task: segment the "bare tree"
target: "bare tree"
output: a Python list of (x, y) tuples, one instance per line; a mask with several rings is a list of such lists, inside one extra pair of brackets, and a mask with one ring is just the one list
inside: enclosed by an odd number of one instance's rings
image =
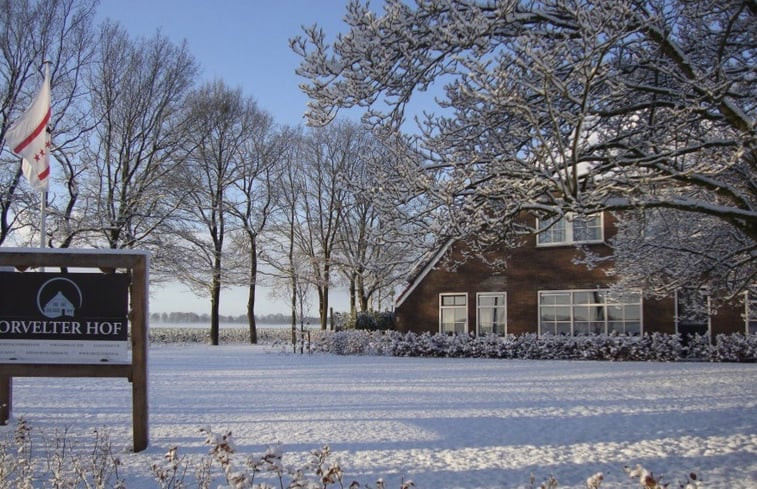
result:
[(396, 222), (391, 214), (403, 205), (395, 200), (397, 196), (387, 195), (390, 189), (383, 186), (387, 173), (392, 172), (392, 152), (366, 131), (356, 165), (352, 169), (352, 173), (343, 179), (347, 193), (344, 205), (344, 224), (341, 229), (337, 246), (336, 259), (349, 284), (351, 313), (355, 315), (358, 309), (365, 312), (372, 308), (372, 301), (382, 295), (391, 296), (395, 287), (425, 248), (423, 244), (424, 234), (417, 231), (410, 236), (406, 233), (400, 233), (394, 226)]
[(296, 245), (309, 260), (313, 273), (313, 284), (317, 289), (321, 329), (327, 329), (329, 306), (329, 293), (336, 276), (335, 252), (349, 202), (349, 193), (345, 179), (350, 177), (359, 161), (359, 154), (365, 142), (366, 133), (356, 124), (344, 121), (336, 121), (325, 128), (314, 128), (306, 137), (303, 144), (302, 162), (305, 181), (304, 194), (298, 211), (302, 226), (295, 230)]
[(192, 85), (198, 66), (184, 45), (176, 46), (159, 33), (151, 38), (132, 41), (120, 25), (104, 24), (98, 44), (98, 61), (89, 81), (96, 128), (84, 153), (89, 172), (82, 193), (87, 205), (87, 220), (82, 226), (90, 229), (89, 240), (95, 244), (104, 243), (111, 248), (132, 248), (137, 246), (150, 250), (157, 266), (174, 257), (166, 256), (173, 227), (172, 221), (184, 195), (171, 189), (170, 180), (186, 156), (187, 120), (184, 100)]
[(303, 168), (303, 158), (304, 138), (301, 130), (285, 129), (289, 143), (283, 156), (283, 169), (276, 194), (276, 212), (267, 233), (268, 237), (268, 245), (261, 257), (273, 271), (274, 290), (284, 290), (283, 296), (288, 298), (290, 307), (292, 338), (292, 343), (296, 345), (296, 333), (298, 318), (302, 328), (310, 285), (313, 281), (309, 258), (303, 255), (297, 244), (297, 239), (304, 224), (299, 211), (306, 186)]
[[(380, 16), (359, 1), (350, 2), (345, 19), (352, 29), (329, 47), (317, 26), (291, 42), (303, 59), (298, 72), (308, 80), (303, 86), (311, 99), (310, 122), (321, 125), (333, 119), (340, 108), (365, 107), (365, 118), (386, 135), (396, 135), (405, 123), (405, 111), (423, 90), (434, 90), (438, 104), (418, 119), (419, 148), (426, 160), (419, 172), (415, 161), (407, 158), (404, 174), (414, 177), (408, 190), (427, 197), (428, 211), (439, 217), (439, 231), (448, 235), (474, 237), (485, 244), (514, 241), (520, 232), (537, 231), (516, 218), (528, 212), (543, 217), (611, 211), (624, 212), (624, 219), (634, 219), (636, 210), (657, 209), (686, 214), (689, 220), (716, 220), (722, 225), (679, 228), (682, 233), (705, 232), (738, 236), (735, 246), (711, 254), (697, 274), (698, 282), (736, 295), (752, 281), (757, 257), (757, 137), (755, 131), (757, 86), (754, 82), (756, 4), (749, 0), (571, 0), (482, 2), (470, 0), (408, 3), (387, 1)], [(685, 248), (673, 247), (665, 255), (680, 270), (697, 255)]]
[(194, 141), (187, 162), (176, 170), (178, 186), (186, 197), (183, 207), (183, 228), (179, 234), (181, 242), (177, 244), (185, 249), (181, 257), (176, 259), (172, 268), (177, 279), (199, 294), (207, 294), (210, 299), (211, 313), (210, 337), (213, 345), (219, 345), (219, 313), (221, 288), (224, 284), (224, 246), (228, 233), (233, 232), (231, 216), (232, 194), (242, 178), (248, 154), (246, 149), (253, 127), (257, 111), (254, 107), (254, 102), (242, 96), (241, 89), (231, 90), (220, 80), (199, 88), (187, 99), (192, 121), (192, 130), (189, 135), (189, 140)]
[[(244, 117), (250, 120), (249, 133), (241, 148), (241, 165), (231, 193), (229, 211), (240, 222), (239, 238), (236, 242), (238, 263), (229, 267), (232, 281), (247, 286), (248, 292), (247, 313), (251, 344), (257, 343), (257, 331), (255, 319), (255, 297), (259, 276), (259, 270), (261, 237), (266, 229), (277, 205), (276, 193), (280, 184), (283, 164), (290, 138), (286, 131), (279, 131), (270, 115), (251, 103), (246, 109), (251, 112)], [(239, 270), (239, 274), (234, 273), (235, 268)], [(246, 269), (247, 273), (240, 273)]]
[[(93, 22), (95, 1), (66, 0), (34, 1), (23, 0), (0, 1), (0, 91), (3, 95), (0, 101), (2, 154), (0, 161), (0, 244), (4, 243), (14, 230), (25, 228), (35, 232), (39, 219), (34, 202), (38, 197), (21, 184), (21, 167), (18, 158), (5, 147), (5, 131), (28, 105), (41, 84), (44, 61), (51, 61), (52, 120), (49, 128), (53, 131), (54, 156), (63, 169), (62, 178), (58, 167), (52, 168), (52, 180), (65, 182), (70, 192), (57, 200), (52, 190), (49, 212), (53, 220), (60, 213), (73, 208), (76, 201), (76, 192), (70, 191), (74, 176), (69, 167), (82, 133), (89, 128), (80, 125), (81, 116), (88, 111), (81, 102), (84, 92), (83, 74), (91, 60), (94, 43), (92, 39), (94, 32)], [(56, 225), (48, 227), (50, 242), (57, 233)], [(20, 242), (26, 242), (27, 238), (19, 236)], [(23, 233), (30, 238), (34, 232)]]

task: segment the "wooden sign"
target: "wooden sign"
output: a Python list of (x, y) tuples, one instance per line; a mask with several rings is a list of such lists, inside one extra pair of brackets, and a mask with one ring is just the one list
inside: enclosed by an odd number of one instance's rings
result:
[(129, 362), (128, 333), (128, 306), (129, 278), (128, 274), (76, 273), (42, 273), (0, 272), (0, 362), (76, 363)]
[[(14, 377), (69, 377), (126, 378), (132, 385), (132, 421), (135, 452), (145, 450), (149, 443), (147, 371), (148, 285), (149, 253), (137, 250), (36, 249), (0, 247), (0, 263), (3, 299), (0, 311), (0, 335), (5, 342), (15, 342), (16, 352), (20, 343), (36, 344), (44, 342), (59, 344), (68, 354), (78, 349), (71, 346), (81, 343), (97, 350), (94, 355), (79, 355), (78, 359), (61, 363), (42, 361), (45, 356), (36, 351), (33, 360), (23, 360), (16, 356), (0, 360), (0, 423), (6, 424), (12, 413), (13, 404), (12, 381)], [(123, 348), (123, 343), (130, 347), (131, 359), (125, 362), (114, 361), (121, 353), (106, 358), (104, 345), (116, 343), (118, 349)], [(60, 267), (66, 269), (90, 269), (92, 278), (84, 277), (84, 273), (49, 274), (38, 270), (47, 267)], [(130, 333), (128, 337), (127, 318)]]

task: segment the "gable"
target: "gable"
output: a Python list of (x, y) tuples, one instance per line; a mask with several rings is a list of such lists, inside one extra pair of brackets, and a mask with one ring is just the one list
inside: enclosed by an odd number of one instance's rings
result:
[(395, 302), (395, 307), (401, 306), (404, 302), (412, 293), (416, 288), (436, 266), (452, 245), (457, 240), (450, 239), (425, 262), (421, 261), (418, 267), (416, 267), (417, 273), (409, 280), (409, 284), (399, 295)]

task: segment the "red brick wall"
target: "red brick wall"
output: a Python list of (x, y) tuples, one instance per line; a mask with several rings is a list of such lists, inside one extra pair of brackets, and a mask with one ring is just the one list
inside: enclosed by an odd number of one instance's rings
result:
[[(507, 292), (508, 333), (518, 334), (538, 331), (538, 290), (547, 290), (606, 288), (609, 283), (603, 266), (589, 271), (584, 265), (576, 265), (572, 261), (582, 253), (572, 246), (548, 247), (536, 247), (534, 237), (529, 237), (525, 246), (509, 251), (506, 270), (492, 272), (491, 268), (481, 260), (470, 258), (452, 271), (446, 269), (444, 265), (448, 260), (442, 259), (396, 310), (397, 326), (400, 331), (435, 332), (439, 330), (439, 293), (468, 293), (468, 322), (470, 331), (475, 333), (476, 315), (475, 301), (477, 292)], [(461, 260), (461, 246), (452, 245), (445, 258)], [(591, 245), (593, 251), (604, 254), (609, 253), (609, 248), (604, 245)], [(491, 254), (490, 258), (503, 258), (504, 253)]]

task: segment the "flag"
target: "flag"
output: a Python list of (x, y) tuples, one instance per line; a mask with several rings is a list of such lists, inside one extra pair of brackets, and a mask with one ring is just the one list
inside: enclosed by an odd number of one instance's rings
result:
[(49, 155), (51, 148), (51, 137), (48, 127), (51, 117), (49, 69), (49, 65), (45, 63), (45, 76), (42, 86), (29, 107), (11, 126), (6, 133), (6, 140), (13, 152), (22, 158), (22, 169), (32, 188), (41, 191), (48, 191), (50, 170), (49, 163)]

